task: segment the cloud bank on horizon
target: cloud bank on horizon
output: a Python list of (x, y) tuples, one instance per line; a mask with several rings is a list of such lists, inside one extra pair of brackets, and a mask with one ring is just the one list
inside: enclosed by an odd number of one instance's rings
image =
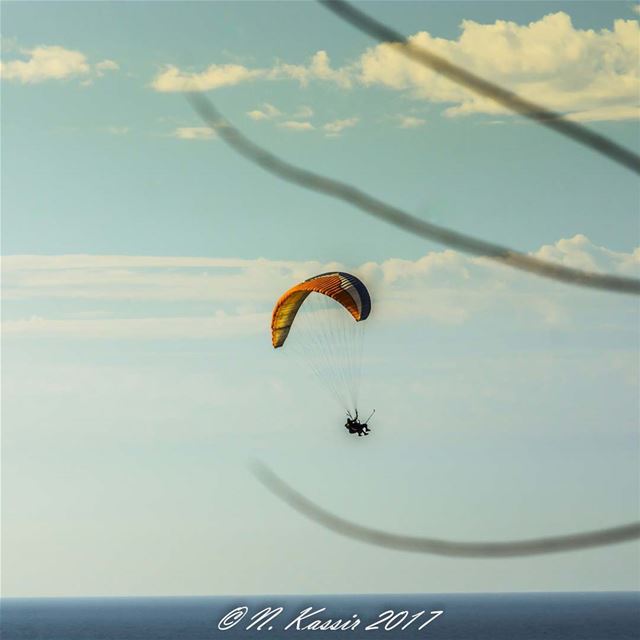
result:
[[(432, 251), (418, 260), (389, 259), (380, 263), (369, 262), (353, 268), (334, 262), (329, 263), (220, 258), (78, 255), (44, 256), (15, 255), (3, 258), (3, 294), (7, 318), (3, 325), (4, 336), (64, 336), (71, 338), (160, 339), (203, 339), (268, 334), (271, 306), (278, 296), (293, 284), (318, 273), (333, 270), (351, 270), (363, 278), (376, 299), (375, 322), (383, 325), (420, 321), (457, 326), (494, 313), (507, 314), (521, 321), (523, 310), (527, 315), (526, 323), (554, 327), (569, 327), (586, 301), (599, 308), (602, 294), (577, 293), (563, 286), (545, 283), (499, 266), (487, 259), (470, 257), (452, 250)], [(616, 252), (593, 244), (582, 234), (537, 249), (535, 256), (582, 269), (632, 276), (640, 275), (640, 247), (631, 253)], [(11, 306), (30, 301), (47, 309), (54, 303), (53, 311), (17, 317)], [(162, 314), (151, 315), (145, 305), (162, 305)], [(55, 301), (66, 301), (64, 313), (55, 308)], [(132, 300), (138, 305), (135, 316), (129, 315)], [(77, 309), (68, 308), (75, 301)]]

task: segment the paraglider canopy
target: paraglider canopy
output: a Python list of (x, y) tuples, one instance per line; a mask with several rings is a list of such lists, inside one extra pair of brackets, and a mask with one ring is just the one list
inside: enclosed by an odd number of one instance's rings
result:
[(371, 299), (366, 286), (355, 275), (335, 271), (321, 274), (310, 278), (290, 288), (278, 299), (273, 310), (271, 323), (272, 343), (277, 350), (287, 343), (286, 352), (290, 351), (312, 370), (342, 407), (348, 411), (356, 411), (361, 370), (363, 339), (363, 321), (369, 317), (371, 310)]
[(369, 316), (371, 309), (371, 303), (369, 293), (363, 283), (356, 277), (350, 274), (342, 272), (328, 272), (308, 279), (286, 291), (278, 300), (273, 311), (271, 326), (273, 347), (278, 348), (284, 344), (299, 309), (310, 293), (315, 292), (333, 299), (344, 307), (353, 317), (357, 321), (365, 320)]

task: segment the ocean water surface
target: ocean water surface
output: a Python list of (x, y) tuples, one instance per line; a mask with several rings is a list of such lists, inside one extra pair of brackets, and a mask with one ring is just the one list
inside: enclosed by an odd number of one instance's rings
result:
[(356, 595), (129, 598), (58, 598), (2, 599), (0, 626), (3, 640), (182, 640), (239, 639), (335, 638), (342, 639), (387, 638), (391, 640), (426, 638), (433, 640), (636, 640), (640, 637), (640, 593), (636, 592), (572, 593)]

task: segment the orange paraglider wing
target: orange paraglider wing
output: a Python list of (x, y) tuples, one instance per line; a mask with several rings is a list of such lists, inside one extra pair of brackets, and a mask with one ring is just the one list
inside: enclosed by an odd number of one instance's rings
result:
[(369, 316), (371, 309), (370, 295), (364, 284), (356, 277), (350, 274), (342, 272), (329, 272), (312, 277), (286, 291), (278, 300), (273, 310), (271, 326), (273, 348), (279, 348), (284, 344), (297, 313), (309, 294), (313, 292), (325, 295), (333, 299), (344, 307), (353, 317), (357, 321), (365, 320)]

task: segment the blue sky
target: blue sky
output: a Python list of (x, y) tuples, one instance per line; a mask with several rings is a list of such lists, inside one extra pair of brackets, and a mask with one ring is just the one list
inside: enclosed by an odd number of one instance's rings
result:
[[(197, 83), (244, 132), (287, 159), (354, 184), (425, 219), (579, 268), (639, 276), (638, 185), (633, 174), (561, 137), (507, 114), (422, 71), (360, 34), (315, 3), (4, 3), (2, 72), (3, 436), (4, 595), (104, 595), (332, 592), (483, 591), (638, 588), (638, 548), (634, 544), (546, 558), (500, 561), (448, 560), (369, 548), (317, 529), (271, 497), (247, 471), (247, 460), (261, 457), (322, 505), (375, 527), (459, 539), (501, 539), (558, 534), (638, 519), (638, 303), (629, 297), (573, 289), (500, 268), (402, 233), (332, 200), (283, 184), (238, 157), (203, 128), (182, 94)], [(638, 5), (612, 2), (424, 3), (368, 3), (365, 8), (423, 44), (638, 150)], [(269, 344), (269, 310), (280, 293), (304, 277), (338, 266), (358, 273), (372, 289), (374, 313), (367, 326), (363, 405), (377, 409), (374, 437), (352, 441), (342, 433), (340, 409), (319, 395), (318, 381)]]

